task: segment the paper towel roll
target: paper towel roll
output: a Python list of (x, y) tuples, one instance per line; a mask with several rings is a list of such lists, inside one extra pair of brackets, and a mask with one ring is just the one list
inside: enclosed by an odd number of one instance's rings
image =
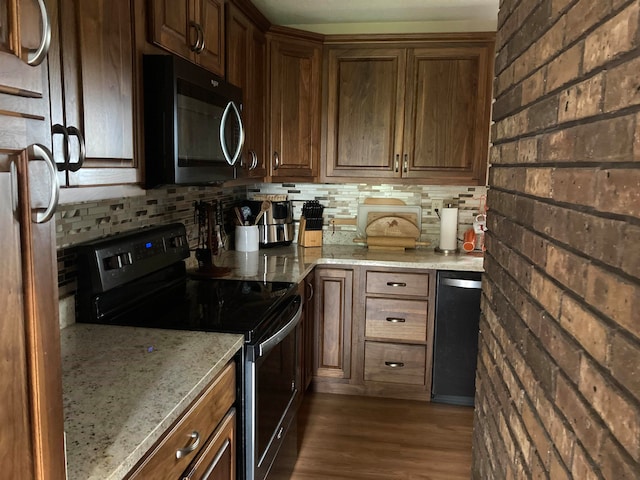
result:
[(457, 250), (457, 236), (458, 214), (458, 208), (443, 208), (441, 211), (440, 241), (439, 246), (440, 250)]

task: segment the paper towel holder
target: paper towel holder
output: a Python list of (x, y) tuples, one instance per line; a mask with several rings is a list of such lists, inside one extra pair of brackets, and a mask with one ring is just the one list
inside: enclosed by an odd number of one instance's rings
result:
[[(454, 255), (459, 253), (460, 251), (457, 245), (457, 211), (458, 207), (453, 203), (446, 203), (445, 208), (452, 209), (456, 209), (456, 217), (455, 221), (456, 231), (454, 232), (449, 232), (454, 234), (453, 239), (451, 239), (455, 242), (456, 248), (443, 248), (442, 244), (443, 242), (442, 237), (439, 245), (434, 249), (435, 253), (443, 255)], [(441, 221), (441, 236), (442, 234), (442, 222), (443, 218), (438, 212), (438, 215)]]

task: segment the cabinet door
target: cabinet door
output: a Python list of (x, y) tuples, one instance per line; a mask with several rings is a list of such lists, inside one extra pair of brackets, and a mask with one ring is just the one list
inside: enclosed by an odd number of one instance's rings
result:
[[(85, 186), (132, 183), (138, 181), (134, 160), (134, 126), (133, 118), (136, 104), (134, 100), (133, 33), (132, 5), (130, 0), (115, 0), (107, 3), (96, 0), (59, 0), (59, 8), (54, 24), (54, 35), (59, 35), (59, 49), (52, 49), (50, 61), (52, 89), (61, 89), (62, 95), (52, 96), (52, 123), (63, 125), (71, 132), (74, 127), (84, 139), (86, 154), (82, 167), (67, 174), (65, 180), (68, 186)], [(71, 162), (78, 158), (81, 138), (71, 136)], [(61, 140), (54, 135), (54, 154), (58, 163), (64, 159)]]
[(320, 65), (321, 51), (318, 45), (297, 41), (278, 40), (272, 40), (270, 49), (271, 61), (271, 89), (270, 93), (271, 119), (270, 125), (271, 133), (271, 146), (270, 175), (275, 178), (287, 177), (310, 178), (316, 177), (319, 158), (319, 125)]
[(224, 77), (225, 54), (224, 27), (224, 0), (197, 0), (196, 5), (196, 23), (201, 26), (203, 43), (200, 48), (196, 50), (195, 62), (210, 71)]
[[(8, 0), (0, 6), (0, 154), (9, 152), (18, 153), (31, 144), (38, 143), (50, 147), (50, 127), (48, 73), (46, 61), (36, 66), (30, 66), (20, 56), (23, 51), (37, 49), (41, 41), (40, 20), (37, 4), (34, 0)], [(18, 18), (18, 8), (21, 14)]]
[(220, 76), (224, 75), (224, 51), (225, 47), (224, 36), (224, 0), (149, 0), (149, 31), (150, 40), (157, 45), (167, 50), (192, 61)]
[(149, 17), (150, 39), (153, 43), (181, 56), (193, 60), (198, 38), (198, 31), (195, 25), (195, 0), (178, 1), (172, 0), (149, 0)]
[(245, 129), (245, 143), (242, 156), (242, 168), (239, 172), (239, 176), (246, 177), (264, 177), (265, 173), (264, 153), (265, 137), (265, 102), (266, 40), (264, 34), (243, 14), (232, 4), (228, 4), (227, 13), (227, 80), (243, 89), (243, 108), (242, 112)]
[(330, 177), (382, 177), (391, 178), (400, 176), (400, 156), (402, 152), (402, 137), (404, 114), (404, 79), (407, 50), (398, 48), (363, 48), (341, 47), (328, 50), (327, 133), (326, 158), (326, 175)]
[(339, 378), (347, 379), (351, 377), (352, 306), (353, 284), (353, 271), (349, 270), (322, 268), (315, 271), (316, 298), (315, 302), (316, 348), (315, 375), (322, 377)]
[(441, 180), (456, 180), (465, 184), (484, 184), (488, 146), (489, 112), (488, 72), (488, 49), (480, 47), (460, 47), (456, 48), (427, 48), (410, 50), (407, 73), (406, 111), (402, 165), (404, 178), (428, 178), (432, 184)]
[(25, 153), (0, 159), (0, 244), (4, 250), (0, 260), (0, 304), (0, 358), (0, 424), (0, 454), (4, 478), (32, 478), (58, 480), (65, 477), (61, 369), (59, 330), (57, 304), (57, 278), (55, 250), (55, 226), (53, 220), (39, 224), (33, 223), (31, 217), (31, 205), (37, 203), (38, 191), (50, 191), (50, 180), (39, 172), (36, 162), (31, 169)]

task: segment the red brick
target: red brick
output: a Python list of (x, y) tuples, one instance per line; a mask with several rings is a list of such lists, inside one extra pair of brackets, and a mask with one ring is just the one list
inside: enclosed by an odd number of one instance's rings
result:
[(515, 65), (511, 64), (501, 72), (494, 83), (494, 96), (497, 97), (509, 88), (514, 82), (514, 66)]
[(640, 169), (611, 169), (597, 172), (597, 187), (596, 208), (601, 211), (640, 218)]
[(538, 150), (537, 146), (538, 144), (538, 140), (537, 136), (532, 138), (524, 138), (519, 140), (517, 144), (517, 163), (535, 163), (537, 159)]
[(562, 53), (548, 64), (547, 75), (546, 92), (550, 92), (561, 86), (573, 81), (579, 77), (581, 73), (581, 68), (584, 45), (584, 43), (580, 42)]
[(567, 135), (575, 135), (574, 161), (593, 161), (628, 162), (632, 156), (632, 141), (634, 133), (634, 116), (627, 116), (603, 120), (569, 129)]
[(640, 78), (638, 74), (640, 71), (640, 56), (606, 72), (606, 89), (604, 99), (604, 111), (609, 112), (620, 110), (620, 109), (640, 104)]
[(526, 180), (526, 172), (521, 169), (511, 168), (504, 168), (495, 166), (490, 169), (489, 176), (491, 185), (508, 190), (523, 191)]
[(585, 41), (584, 58), (584, 70), (586, 74), (593, 69), (605, 64), (623, 53), (631, 51), (638, 46), (638, 26), (639, 28), (638, 16), (640, 5), (638, 2), (633, 2), (626, 9), (610, 20), (603, 24), (589, 35)]
[(535, 103), (526, 110), (527, 118), (527, 128), (529, 132), (533, 132), (553, 126), (557, 125), (558, 113), (558, 96), (556, 95)]
[(557, 16), (564, 11), (567, 6), (573, 1), (571, 0), (552, 0), (552, 5), (551, 9), (553, 17)]
[(640, 344), (621, 332), (616, 332), (612, 337), (607, 365), (613, 377), (629, 391), (633, 395), (637, 398), (640, 398), (640, 363), (638, 360), (640, 357)]
[(561, 369), (569, 376), (577, 376), (579, 371), (580, 351), (568, 339), (569, 337), (564, 334), (554, 321), (545, 316), (545, 321), (541, 322), (540, 329), (540, 341)]
[(580, 36), (599, 22), (603, 18), (611, 12), (611, 0), (600, 0), (596, 1), (590, 0), (581, 0), (566, 13), (567, 21), (566, 25), (567, 29), (567, 35), (565, 41), (565, 45), (570, 43)]
[(605, 324), (593, 314), (588, 311), (577, 301), (571, 297), (565, 296), (562, 301), (562, 312), (560, 318), (560, 325), (580, 343), (593, 357), (602, 362), (604, 362), (607, 356), (609, 341), (609, 330)]
[(618, 445), (608, 436), (604, 442), (601, 450), (598, 456), (599, 460), (599, 464), (602, 474), (605, 479), (625, 480), (637, 480), (640, 476), (640, 464), (628, 459)]
[(571, 472), (574, 479), (585, 480), (596, 480), (600, 477), (596, 472), (595, 468), (589, 459), (585, 451), (578, 447), (575, 452), (574, 455)]
[(549, 478), (555, 480), (571, 480), (570, 473), (566, 469), (566, 467), (558, 456), (552, 455), (550, 460), (549, 473)]
[(552, 442), (566, 466), (570, 464), (573, 453), (576, 443), (575, 434), (562, 420), (555, 412), (552, 405), (548, 404), (544, 410), (538, 405), (538, 411), (543, 412), (541, 411), (547, 412), (543, 422), (549, 423), (548, 429)]
[(586, 302), (625, 328), (638, 337), (640, 337), (640, 322), (638, 322), (638, 311), (634, 309), (638, 307), (638, 297), (640, 293), (640, 284), (627, 281), (597, 266), (590, 265), (587, 274), (587, 291), (585, 297)]
[(547, 251), (546, 270), (547, 274), (566, 287), (581, 296), (583, 296), (586, 290), (586, 280), (587, 264), (585, 259), (554, 245), (549, 245)]
[(495, 122), (496, 132), (493, 139), (494, 141), (506, 139), (520, 136), (527, 132), (528, 126), (528, 120), (526, 111), (524, 111)]
[(596, 179), (592, 168), (584, 168), (580, 169), (572, 168), (560, 168), (553, 171), (552, 181), (553, 199), (562, 202), (570, 203), (582, 206), (591, 206), (595, 203), (596, 189)]
[(561, 299), (563, 294), (562, 290), (558, 287), (547, 277), (534, 270), (531, 277), (531, 295), (555, 318), (559, 317)]
[[(640, 248), (638, 248), (638, 240), (640, 237), (640, 227), (629, 224), (624, 225), (623, 235), (619, 237), (616, 250), (620, 252), (620, 261), (616, 263), (622, 270), (628, 274), (637, 278), (640, 278)], [(617, 222), (621, 224), (623, 222)]]
[(558, 111), (558, 122), (565, 122), (584, 118), (596, 115), (602, 112), (601, 101), (602, 103), (604, 73), (602, 73), (571, 87), (564, 91), (560, 96)]
[[(629, 225), (624, 221), (605, 218), (577, 212), (572, 212), (571, 216), (576, 219), (569, 218), (569, 225), (580, 225), (583, 229), (576, 237), (571, 239), (570, 244), (584, 253), (609, 265), (623, 269), (630, 268), (633, 272), (634, 258), (640, 262), (640, 251), (637, 247), (637, 238), (627, 244), (631, 248), (625, 248), (626, 234)], [(617, 248), (612, 248), (613, 244)], [(636, 265), (640, 268), (640, 263)]]
[(640, 161), (640, 112), (635, 119), (635, 131), (633, 135), (633, 161)]
[[(555, 404), (561, 410), (577, 437), (588, 451), (598, 452), (603, 442), (604, 433), (595, 417), (590, 411), (583, 399), (573, 388), (564, 377), (558, 376), (556, 384)], [(574, 456), (578, 449), (574, 448)]]
[(553, 169), (549, 168), (526, 168), (526, 183), (524, 192), (528, 194), (544, 198), (552, 198), (552, 179)]
[(522, 105), (525, 106), (531, 103), (539, 98), (543, 95), (546, 81), (546, 66), (535, 72), (530, 76), (523, 80), (522, 85)]
[(566, 162), (574, 160), (574, 152), (576, 136), (572, 131), (572, 129), (566, 129), (548, 134), (543, 134), (540, 146), (541, 154), (539, 160), (543, 162)]
[[(534, 447), (534, 451), (538, 454), (545, 464), (548, 464), (549, 455), (551, 450), (551, 444), (547, 434), (543, 426), (538, 418), (538, 413), (532, 409), (528, 402), (523, 402), (522, 420), (528, 433), (531, 438)], [(547, 412), (542, 412), (543, 416)]]
[(629, 399), (624, 397), (594, 366), (590, 361), (583, 357), (581, 364), (579, 387), (581, 392), (601, 417), (614, 435), (636, 462), (640, 460), (640, 409), (632, 404)]
[(565, 44), (564, 40), (566, 32), (566, 16), (562, 16), (541, 38), (537, 40), (535, 44), (537, 49), (537, 60), (541, 65), (546, 63), (562, 49)]

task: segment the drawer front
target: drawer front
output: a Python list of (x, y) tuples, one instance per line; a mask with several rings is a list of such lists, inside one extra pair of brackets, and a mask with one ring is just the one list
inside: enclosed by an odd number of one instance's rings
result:
[(365, 342), (365, 360), (364, 375), (365, 381), (375, 381), (415, 385), (425, 385), (426, 359), (426, 346), (371, 342)]
[(381, 298), (367, 298), (365, 317), (366, 321), (365, 328), (365, 336), (371, 338), (381, 338), (395, 340), (403, 340), (413, 342), (426, 342), (428, 301), (424, 300), (408, 300)]
[(429, 274), (423, 273), (386, 272), (367, 271), (366, 288), (367, 293), (385, 294), (392, 295), (403, 295), (422, 296), (427, 297), (429, 293)]
[[(183, 473), (198, 454), (203, 445), (235, 402), (235, 365), (232, 361), (223, 370), (176, 424), (164, 437), (156, 447), (152, 449), (144, 461), (139, 467), (129, 478), (145, 479), (152, 478), (177, 478)], [(176, 453), (180, 449), (192, 450), (177, 458)], [(196, 447), (195, 443), (194, 432), (198, 434), (198, 443)]]
[(236, 475), (235, 468), (236, 464), (235, 441), (235, 410), (232, 409), (227, 415), (202, 449), (198, 457), (184, 474), (182, 475), (181, 480), (196, 480), (235, 479)]

